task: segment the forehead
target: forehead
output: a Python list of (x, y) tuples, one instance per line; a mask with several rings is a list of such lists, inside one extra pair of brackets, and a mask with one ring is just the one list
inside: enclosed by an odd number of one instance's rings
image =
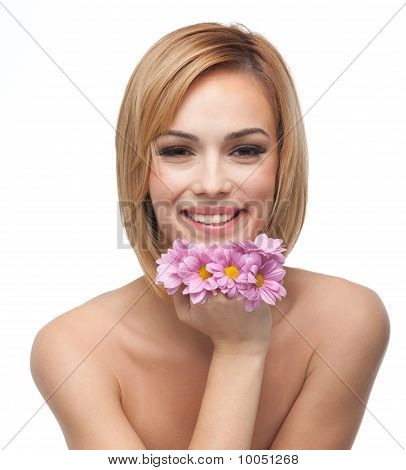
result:
[(262, 127), (273, 133), (275, 122), (269, 95), (255, 77), (251, 73), (234, 71), (215, 71), (196, 79), (190, 86), (176, 109), (171, 127), (183, 129), (199, 128), (203, 131), (207, 128), (216, 128), (220, 130), (233, 129), (248, 127)]

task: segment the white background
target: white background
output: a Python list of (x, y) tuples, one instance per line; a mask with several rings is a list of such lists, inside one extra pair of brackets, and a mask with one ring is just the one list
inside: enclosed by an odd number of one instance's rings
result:
[(114, 130), (125, 86), (135, 66), (147, 49), (165, 34), (179, 27), (203, 21), (238, 22), (263, 35), (278, 48), (291, 70), (301, 102), (309, 148), (310, 171), (308, 208), (304, 228), (285, 265), (338, 276), (374, 289), (382, 299), (391, 318), (391, 339), (353, 449), (401, 449), (388, 432), (405, 448), (406, 440), (404, 398), (406, 394), (405, 365), (405, 229), (406, 69), (405, 64), (406, 8), (402, 9), (357, 59), (356, 57), (403, 4), (399, 1), (304, 1), (220, 2), (108, 1), (5, 1), (0, 3), (1, 97), (0, 115), (1, 301), (1, 444), (11, 450), (67, 449), (64, 438), (54, 417), (37, 390), (30, 374), (29, 359), (32, 342), (38, 330), (53, 318), (106, 291), (120, 287), (143, 274), (132, 248), (118, 249), (118, 222)]

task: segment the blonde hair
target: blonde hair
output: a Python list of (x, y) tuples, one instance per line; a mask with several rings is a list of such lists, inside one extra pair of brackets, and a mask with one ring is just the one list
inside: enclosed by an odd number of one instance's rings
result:
[[(127, 84), (119, 112), (115, 142), (117, 155), (117, 181), (121, 219), (128, 239), (137, 256), (145, 275), (146, 280), (161, 298), (167, 298), (166, 288), (155, 284), (157, 260), (161, 255), (159, 227), (153, 210), (149, 193), (149, 174), (154, 139), (160, 132), (169, 129), (177, 106), (194, 79), (216, 69), (229, 69), (252, 73), (263, 86), (273, 108), (277, 130), (279, 163), (276, 181), (276, 193), (273, 209), (264, 232), (268, 237), (284, 239), (286, 257), (294, 247), (304, 222), (307, 200), (308, 161), (306, 137), (298, 97), (288, 68), (280, 54), (272, 44), (261, 35), (250, 31), (240, 23), (234, 23), (228, 26), (215, 22), (205, 22), (182, 27), (162, 37), (144, 55), (136, 66)], [(130, 207), (130, 221), (126, 216)]]

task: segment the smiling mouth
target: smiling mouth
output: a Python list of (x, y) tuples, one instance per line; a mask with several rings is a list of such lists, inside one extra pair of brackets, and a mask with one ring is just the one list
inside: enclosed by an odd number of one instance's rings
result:
[(182, 209), (181, 214), (193, 222), (199, 224), (203, 225), (216, 227), (217, 226), (225, 226), (230, 223), (233, 219), (237, 218), (241, 213), (247, 212), (246, 209), (238, 209), (233, 215), (230, 219), (224, 222), (212, 223), (208, 223), (201, 221), (196, 220), (191, 217), (188, 213), (187, 211), (183, 210)]

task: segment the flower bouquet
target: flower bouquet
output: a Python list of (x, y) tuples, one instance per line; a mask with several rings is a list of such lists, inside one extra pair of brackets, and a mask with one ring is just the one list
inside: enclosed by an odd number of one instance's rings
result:
[(248, 313), (257, 308), (262, 300), (269, 304), (274, 305), (277, 300), (286, 295), (286, 291), (282, 284), (286, 271), (282, 268), (285, 258), (282, 252), (287, 250), (283, 247), (283, 240), (268, 238), (264, 233), (257, 236), (254, 241), (248, 240), (244, 242), (230, 241), (223, 243), (220, 247), (215, 243), (208, 247), (202, 243), (192, 243), (184, 239), (176, 239), (172, 247), (156, 261), (158, 265), (155, 283), (164, 285), (169, 295), (174, 294), (183, 285), (183, 294), (189, 294), (192, 304), (205, 303), (209, 296), (224, 293), (229, 299), (241, 296), (245, 299), (245, 309)]

